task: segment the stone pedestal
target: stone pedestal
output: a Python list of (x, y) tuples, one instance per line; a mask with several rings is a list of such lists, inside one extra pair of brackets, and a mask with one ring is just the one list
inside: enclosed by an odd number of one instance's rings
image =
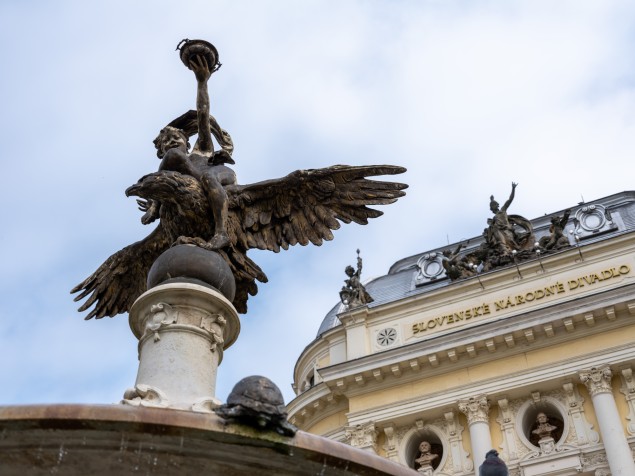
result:
[(206, 286), (187, 282), (173, 282), (153, 287), (139, 297), (130, 310), (129, 320), (132, 331), (139, 340), (139, 367), (135, 387), (125, 391), (123, 404), (140, 406), (159, 407), (208, 412), (220, 404), (215, 395), (217, 368), (222, 360), (224, 350), (234, 343), (239, 333), (240, 325), (237, 313), (231, 302), (216, 290)]
[(433, 468), (431, 465), (427, 464), (419, 467), (417, 471), (423, 476), (433, 476)]
[(540, 449), (541, 453), (544, 454), (548, 454), (552, 452), (555, 448), (555, 440), (551, 437), (542, 437), (538, 442)]

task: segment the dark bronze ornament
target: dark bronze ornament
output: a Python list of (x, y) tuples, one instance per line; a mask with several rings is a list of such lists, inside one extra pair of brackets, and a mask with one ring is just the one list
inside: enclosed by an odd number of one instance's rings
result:
[(373, 299), (367, 291), (361, 282), (362, 262), (359, 249), (357, 249), (357, 270), (350, 265), (345, 268), (345, 272), (347, 276), (345, 283), (340, 292), (340, 298), (342, 303), (349, 308), (361, 307), (374, 301)]
[(243, 379), (236, 384), (228, 397), (227, 403), (215, 409), (216, 413), (224, 419), (235, 421), (261, 429), (270, 429), (287, 436), (294, 436), (298, 429), (288, 422), (286, 409), (282, 395), (279, 389), (270, 379), (260, 376), (251, 376)]
[[(554, 252), (570, 246), (568, 238), (564, 234), (564, 229), (568, 221), (571, 210), (566, 210), (562, 216), (556, 216), (551, 219), (550, 234), (535, 241), (533, 227), (530, 221), (520, 215), (508, 214), (507, 210), (513, 201), (518, 183), (512, 183), (512, 189), (509, 198), (502, 206), (490, 195), (490, 209), (494, 215), (486, 221), (488, 225), (483, 232), (483, 241), (479, 248), (466, 254), (460, 252), (469, 243), (462, 243), (452, 250), (446, 250), (442, 252), (443, 256), (442, 264), (446, 275), (450, 280), (465, 279), (501, 267), (515, 265), (521, 278), (518, 263), (530, 259), (539, 259), (546, 254)], [(544, 272), (541, 260), (540, 265)]]
[[(153, 263), (165, 251), (175, 244), (189, 244), (216, 251), (228, 264), (237, 283), (233, 304), (239, 312), (246, 313), (248, 296), (257, 294), (257, 282), (267, 282), (267, 277), (257, 264), (247, 257), (247, 251), (254, 248), (276, 252), (294, 245), (320, 244), (333, 238), (332, 230), (338, 229), (341, 222), (365, 224), (384, 213), (368, 206), (389, 204), (404, 196), (407, 185), (401, 183), (369, 180), (373, 176), (402, 174), (406, 168), (389, 165), (367, 166), (337, 165), (321, 169), (300, 170), (281, 178), (248, 185), (237, 185), (235, 173), (225, 164), (232, 164), (233, 141), (209, 113), (209, 99), (207, 82), (218, 66), (218, 53), (212, 45), (202, 40), (186, 40), (180, 45), (180, 56), (185, 65), (194, 72), (197, 82), (197, 110), (185, 113), (165, 127), (154, 141), (161, 163), (158, 171), (145, 176), (125, 191), (128, 196), (137, 196), (140, 210), (144, 212), (141, 221), (146, 225), (159, 219), (159, 224), (149, 236), (113, 254), (91, 275), (70, 292), (79, 294), (74, 300), (88, 299), (78, 310), (84, 311), (95, 305), (85, 319), (116, 315), (128, 311), (135, 299), (147, 289), (146, 278)], [(198, 137), (193, 149), (189, 151), (189, 138), (198, 131)], [(220, 149), (215, 152), (212, 137), (219, 143)]]

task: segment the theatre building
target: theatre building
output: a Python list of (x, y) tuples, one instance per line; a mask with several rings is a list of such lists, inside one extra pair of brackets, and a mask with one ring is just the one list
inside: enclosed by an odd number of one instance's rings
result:
[(295, 399), (288, 405), (290, 421), (302, 430), (347, 443), (434, 476), (476, 475), (488, 451), (495, 448), (513, 476), (554, 475), (635, 476), (635, 377), (635, 192), (624, 192), (532, 220), (506, 213), (514, 192), (502, 208), (492, 199), (492, 219), (482, 236), (470, 239), (466, 246), (450, 245), (397, 261), (385, 275), (364, 285), (373, 302), (356, 301), (353, 276), (349, 292), (325, 317), (314, 340), (303, 351), (294, 368)]

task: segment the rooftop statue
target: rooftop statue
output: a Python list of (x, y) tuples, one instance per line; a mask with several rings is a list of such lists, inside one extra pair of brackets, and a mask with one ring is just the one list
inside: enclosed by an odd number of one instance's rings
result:
[(342, 303), (350, 308), (359, 307), (373, 302), (373, 299), (367, 291), (361, 282), (362, 262), (359, 249), (357, 249), (357, 268), (356, 270), (350, 265), (345, 268), (345, 272), (348, 277), (345, 281), (345, 283), (340, 292), (340, 298)]
[[(333, 238), (332, 230), (340, 228), (340, 222), (364, 224), (383, 213), (368, 206), (389, 204), (404, 196), (407, 185), (396, 182), (370, 180), (366, 177), (404, 173), (406, 168), (389, 165), (367, 166), (337, 165), (325, 168), (294, 171), (283, 178), (246, 185), (237, 185), (235, 172), (224, 164), (233, 164), (231, 138), (209, 113), (208, 79), (219, 67), (218, 54), (213, 45), (201, 40), (185, 40), (179, 45), (181, 61), (195, 74), (197, 82), (197, 110), (186, 113), (167, 125), (154, 141), (161, 163), (158, 171), (145, 176), (125, 191), (127, 196), (137, 196), (144, 225), (159, 219), (159, 225), (144, 239), (128, 246), (110, 256), (95, 272), (70, 292), (79, 294), (75, 301), (88, 297), (78, 311), (83, 312), (94, 306), (85, 319), (116, 315), (128, 311), (133, 303), (147, 288), (146, 280), (150, 267), (161, 254), (175, 244), (188, 244), (215, 251), (228, 263), (236, 282), (234, 306), (241, 313), (246, 313), (248, 296), (257, 294), (257, 282), (268, 282), (265, 273), (247, 255), (247, 251), (254, 248), (276, 252), (294, 245), (320, 244)], [(199, 138), (189, 154), (189, 138), (197, 132)], [(222, 149), (214, 151), (212, 136), (217, 140)], [(361, 272), (361, 258), (358, 265)]]
[(564, 234), (564, 229), (568, 221), (571, 211), (570, 209), (566, 209), (563, 216), (555, 216), (551, 218), (551, 224), (549, 230), (551, 235), (542, 237), (539, 241), (539, 246), (547, 251), (552, 250), (557, 250), (571, 246), (570, 245), (569, 240)]
[(442, 265), (445, 270), (447, 276), (452, 280), (474, 276), (477, 273), (478, 259), (471, 255), (463, 256), (460, 255), (461, 250), (468, 245), (469, 241), (465, 243), (459, 243), (454, 250), (444, 250), (442, 253)]
[[(486, 272), (496, 268), (509, 265), (516, 261), (528, 259), (535, 256), (535, 241), (531, 222), (525, 218), (519, 215), (508, 214), (508, 210), (515, 197), (515, 190), (518, 184), (512, 181), (512, 189), (509, 197), (502, 207), (494, 198), (494, 196), (490, 196), (490, 209), (494, 215), (486, 220), (488, 225), (483, 232), (483, 241), (479, 248), (465, 255), (459, 254), (464, 244), (459, 244), (455, 250), (444, 250), (442, 264), (450, 280), (464, 279), (475, 275), (479, 272)], [(562, 219), (552, 226), (552, 239), (561, 244), (560, 237), (556, 235), (559, 229), (561, 236), (564, 225), (559, 222), (568, 220), (568, 214)], [(551, 239), (547, 237), (546, 245)], [(543, 240), (541, 240), (541, 245), (544, 249)]]
[[(490, 249), (495, 250), (500, 254), (504, 255), (508, 255), (515, 251), (519, 251), (532, 248), (534, 244), (532, 239), (533, 235), (533, 230), (530, 221), (521, 216), (508, 214), (507, 211), (515, 196), (515, 190), (518, 184), (513, 182), (510, 196), (501, 209), (493, 194), (490, 198), (490, 209), (494, 215), (490, 222), (488, 219), (488, 227), (486, 233), (486, 240)], [(522, 228), (521, 232), (516, 227)]]

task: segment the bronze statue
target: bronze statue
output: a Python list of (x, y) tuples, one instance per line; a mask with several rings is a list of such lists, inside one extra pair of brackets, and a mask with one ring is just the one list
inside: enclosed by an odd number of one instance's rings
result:
[(345, 272), (348, 277), (345, 281), (345, 283), (340, 292), (340, 298), (342, 303), (350, 308), (358, 307), (373, 302), (373, 298), (369, 294), (361, 283), (362, 261), (359, 248), (357, 251), (357, 271), (350, 265), (345, 268)]
[[(198, 139), (193, 151), (188, 155), (189, 144), (187, 136), (183, 130), (169, 125), (162, 129), (154, 142), (158, 157), (162, 159), (159, 170), (170, 170), (194, 177), (199, 181), (205, 193), (212, 213), (215, 226), (214, 235), (209, 242), (210, 249), (219, 249), (229, 244), (226, 226), (228, 210), (227, 197), (224, 187), (236, 183), (235, 173), (223, 164), (228, 162), (226, 155), (215, 155), (213, 146), (209, 112), (209, 97), (207, 83), (214, 69), (215, 64), (207, 64), (215, 59), (210, 59), (203, 54), (196, 54), (188, 58), (187, 65), (194, 73), (197, 81), (197, 121)], [(138, 200), (140, 209), (146, 212), (142, 219), (143, 224), (150, 223), (160, 216), (158, 203), (151, 201), (149, 208), (146, 201)]]
[(465, 248), (469, 241), (464, 244), (460, 243), (454, 250), (444, 250), (442, 253), (442, 265), (446, 272), (446, 276), (451, 280), (461, 279), (473, 276), (477, 274), (477, 268), (480, 261), (473, 253), (464, 256), (460, 256), (461, 249)]
[[(406, 168), (388, 165), (372, 166), (356, 166), (338, 165), (322, 169), (296, 171), (283, 178), (247, 185), (237, 185), (233, 171), (223, 164), (233, 162), (231, 155), (233, 145), (229, 136), (209, 114), (208, 78), (219, 67), (217, 50), (209, 43), (199, 40), (186, 40), (180, 51), (181, 60), (195, 73), (197, 81), (197, 103), (196, 122), (190, 111), (171, 122), (154, 142), (162, 161), (159, 171), (145, 176), (125, 191), (128, 196), (138, 196), (144, 224), (159, 218), (159, 224), (149, 236), (113, 254), (91, 275), (70, 292), (79, 294), (74, 300), (88, 298), (78, 311), (84, 311), (95, 305), (85, 319), (116, 315), (128, 311), (135, 299), (145, 291), (148, 270), (159, 255), (176, 243), (191, 244), (216, 251), (228, 262), (236, 281), (236, 293), (233, 303), (239, 312), (246, 313), (248, 296), (257, 294), (257, 281), (267, 282), (266, 274), (245, 253), (254, 248), (277, 252), (299, 243), (321, 245), (323, 241), (334, 239), (331, 231), (340, 228), (340, 222), (364, 224), (383, 213), (368, 206), (393, 203), (405, 194), (406, 184), (369, 180), (370, 176), (401, 174)], [(188, 154), (188, 139), (194, 132), (197, 128), (199, 137), (192, 153)], [(223, 149), (218, 154), (214, 153), (210, 130)]]
[(277, 386), (268, 378), (261, 376), (250, 376), (243, 379), (236, 384), (229, 395), (226, 404), (214, 409), (215, 413), (226, 420), (234, 420), (256, 428), (273, 430), (284, 436), (294, 436), (298, 429), (287, 421), (287, 413), (282, 394)]
[[(526, 219), (518, 215), (509, 215), (507, 211), (515, 196), (515, 190), (518, 184), (512, 181), (512, 190), (508, 199), (504, 204), (502, 208), (499, 208), (499, 203), (495, 200), (493, 194), (490, 198), (490, 210), (494, 213), (494, 217), (488, 221), (488, 227), (484, 233), (489, 247), (496, 250), (503, 255), (508, 255), (514, 251), (519, 251), (529, 249), (533, 246), (533, 229), (531, 223)], [(524, 232), (516, 231), (515, 226), (520, 227)]]
[(571, 211), (570, 209), (566, 209), (563, 216), (556, 216), (551, 218), (551, 224), (549, 229), (550, 233), (550, 236), (544, 236), (539, 241), (539, 246), (545, 250), (554, 250), (554, 251), (571, 246), (568, 239), (564, 234), (564, 229), (568, 221)]

